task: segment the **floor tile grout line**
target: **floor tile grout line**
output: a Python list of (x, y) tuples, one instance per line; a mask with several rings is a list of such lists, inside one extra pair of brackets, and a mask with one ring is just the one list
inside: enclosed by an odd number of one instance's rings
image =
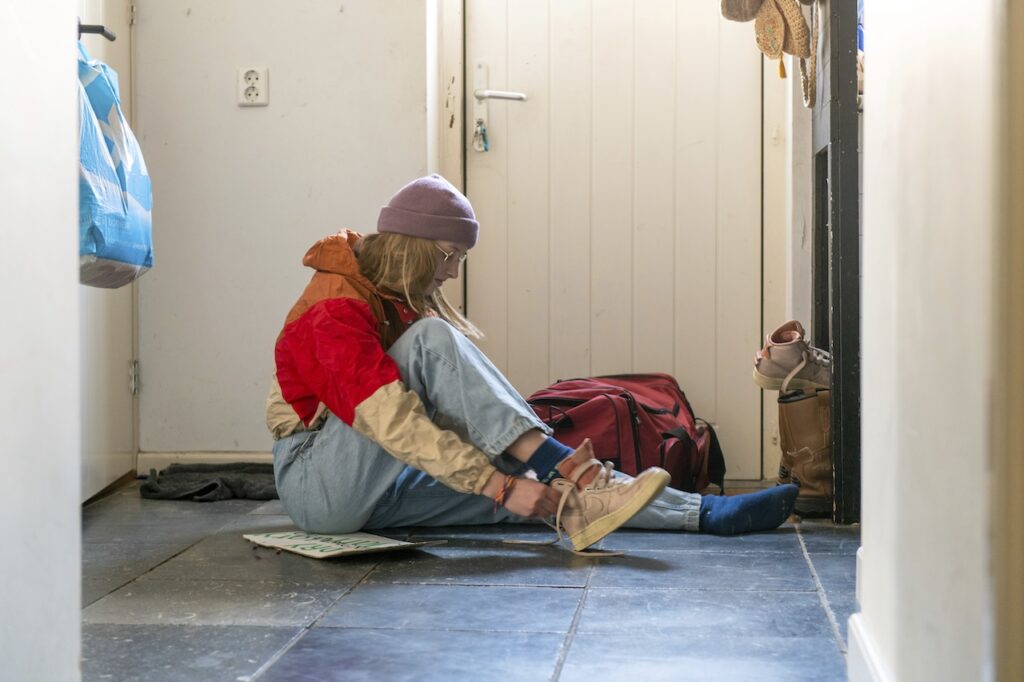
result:
[(499, 583), (501, 584), (482, 582), (462, 582), (458, 583), (446, 582), (408, 582), (396, 581), (394, 582), (370, 582), (366, 584), (373, 585), (410, 586), (441, 586), (464, 587), (506, 587), (529, 588), (556, 589), (582, 589), (586, 585), (556, 585), (529, 583)]
[(704, 593), (728, 592), (735, 593), (762, 593), (785, 594), (805, 593), (816, 592), (816, 589), (811, 590), (797, 587), (785, 588), (764, 587), (757, 585), (727, 589), (719, 587), (661, 587), (657, 586), (651, 587), (641, 584), (622, 583), (622, 584), (609, 583), (601, 585), (595, 585), (590, 589), (597, 590), (613, 590), (628, 589), (643, 592), (667, 592), (671, 593), (678, 592), (687, 593), (691, 592)]
[(804, 558), (808, 566), (818, 594), (819, 600), (825, 612), (841, 654), (847, 654), (847, 647), (840, 631), (837, 619), (828, 599), (827, 595), (808, 551), (801, 532), (797, 529), (797, 535)]
[[(106, 593), (89, 603), (83, 606), (80, 611), (83, 612), (89, 607), (95, 604), (109, 596), (115, 592), (135, 581), (138, 578), (134, 577), (114, 587)], [(83, 624), (89, 622), (84, 619), (84, 612), (80, 616)]]
[(350, 631), (405, 632), (413, 633), (426, 632), (461, 633), (468, 634), (481, 633), (504, 634), (519, 634), (566, 635), (565, 629), (499, 629), (483, 627), (474, 628), (470, 627), (449, 627), (425, 625), (413, 626), (353, 625), (322, 625), (317, 628), (319, 630)]
[(261, 676), (297, 643), (310, 630), (309, 626), (304, 626), (296, 633), (265, 662), (255, 671), (247, 677), (238, 677), (239, 682), (252, 682), (256, 680)]
[(425, 582), (405, 582), (398, 581), (394, 582), (367, 582), (366, 584), (372, 586), (415, 586), (438, 587), (473, 587), (496, 588), (530, 588), (560, 590), (580, 590), (584, 589), (585, 585), (558, 585), (527, 583), (477, 583)]
[(89, 604), (82, 607), (81, 611), (101, 601), (121, 589), (136, 581), (189, 550), (204, 539), (205, 537), (184, 547), (179, 551), (173, 554), (157, 564), (132, 577)]
[(294, 645), (316, 626), (333, 607), (346, 596), (350, 594), (359, 586), (364, 584), (369, 576), (380, 566), (382, 562), (378, 562), (370, 567), (361, 579), (346, 589), (334, 600), (323, 609), (320, 614), (303, 627), (284, 645), (276, 652), (250, 676), (246, 678), (246, 682), (253, 682), (263, 675), (287, 653)]
[(589, 567), (587, 576), (580, 599), (559, 653), (551, 678), (551, 682), (557, 682), (559, 679), (576, 634), (583, 610), (586, 604), (592, 579), (598, 565), (596, 562)]
[(521, 587), (548, 589), (584, 589), (603, 590), (632, 589), (648, 592), (764, 592), (779, 593), (803, 593), (816, 592), (818, 588), (810, 589), (795, 587), (789, 587), (785, 588), (756, 586), (748, 588), (696, 587), (679, 587), (649, 586), (643, 584), (616, 584), (612, 583), (600, 585), (590, 584), (589, 579), (582, 584), (554, 584), (518, 583), (468, 582), (449, 582), (398, 580), (371, 582), (370, 585), (417, 586), (487, 587)]

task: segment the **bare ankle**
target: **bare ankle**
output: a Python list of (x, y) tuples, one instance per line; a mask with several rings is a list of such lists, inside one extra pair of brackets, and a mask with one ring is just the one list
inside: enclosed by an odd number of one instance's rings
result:
[(507, 447), (507, 452), (520, 462), (527, 462), (540, 446), (548, 437), (538, 429), (532, 429), (524, 433), (511, 444)]

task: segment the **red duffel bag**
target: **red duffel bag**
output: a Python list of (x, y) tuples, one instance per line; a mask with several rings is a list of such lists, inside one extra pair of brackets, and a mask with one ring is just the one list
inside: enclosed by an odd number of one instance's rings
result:
[(659, 466), (671, 474), (671, 487), (691, 492), (700, 492), (712, 482), (724, 491), (725, 462), (716, 434), (708, 423), (696, 417), (677, 381), (667, 373), (613, 375), (575, 379), (561, 380), (531, 395), (527, 400), (538, 416), (554, 429), (554, 437), (566, 445), (575, 448), (586, 438), (591, 438), (598, 459), (612, 462), (617, 469), (634, 476), (650, 466)]

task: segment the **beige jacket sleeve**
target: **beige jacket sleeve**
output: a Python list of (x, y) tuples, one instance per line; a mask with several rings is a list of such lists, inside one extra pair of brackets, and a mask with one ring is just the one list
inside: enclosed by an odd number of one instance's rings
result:
[[(266, 402), (265, 415), (267, 427), (271, 432), (275, 441), (297, 432), (308, 430), (291, 406), (283, 398), (275, 373)], [(319, 428), (325, 419), (327, 411), (326, 407), (321, 402), (308, 429)]]
[(418, 395), (406, 389), (401, 382), (395, 381), (383, 386), (356, 407), (352, 428), (376, 442), (393, 456), (437, 479), (449, 487), (461, 492), (480, 494), (491, 476), (496, 470), (484, 453), (461, 439), (457, 434), (440, 428), (430, 420)]

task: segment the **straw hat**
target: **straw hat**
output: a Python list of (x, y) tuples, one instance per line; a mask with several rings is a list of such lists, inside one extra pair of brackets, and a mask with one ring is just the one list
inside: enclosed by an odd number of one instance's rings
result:
[(721, 0), (721, 10), (723, 17), (731, 21), (746, 22), (755, 19), (762, 4), (763, 0)]
[(758, 46), (764, 54), (770, 58), (780, 58), (783, 52), (802, 58), (810, 57), (809, 33), (807, 24), (797, 0), (764, 0), (755, 18), (755, 32)]

